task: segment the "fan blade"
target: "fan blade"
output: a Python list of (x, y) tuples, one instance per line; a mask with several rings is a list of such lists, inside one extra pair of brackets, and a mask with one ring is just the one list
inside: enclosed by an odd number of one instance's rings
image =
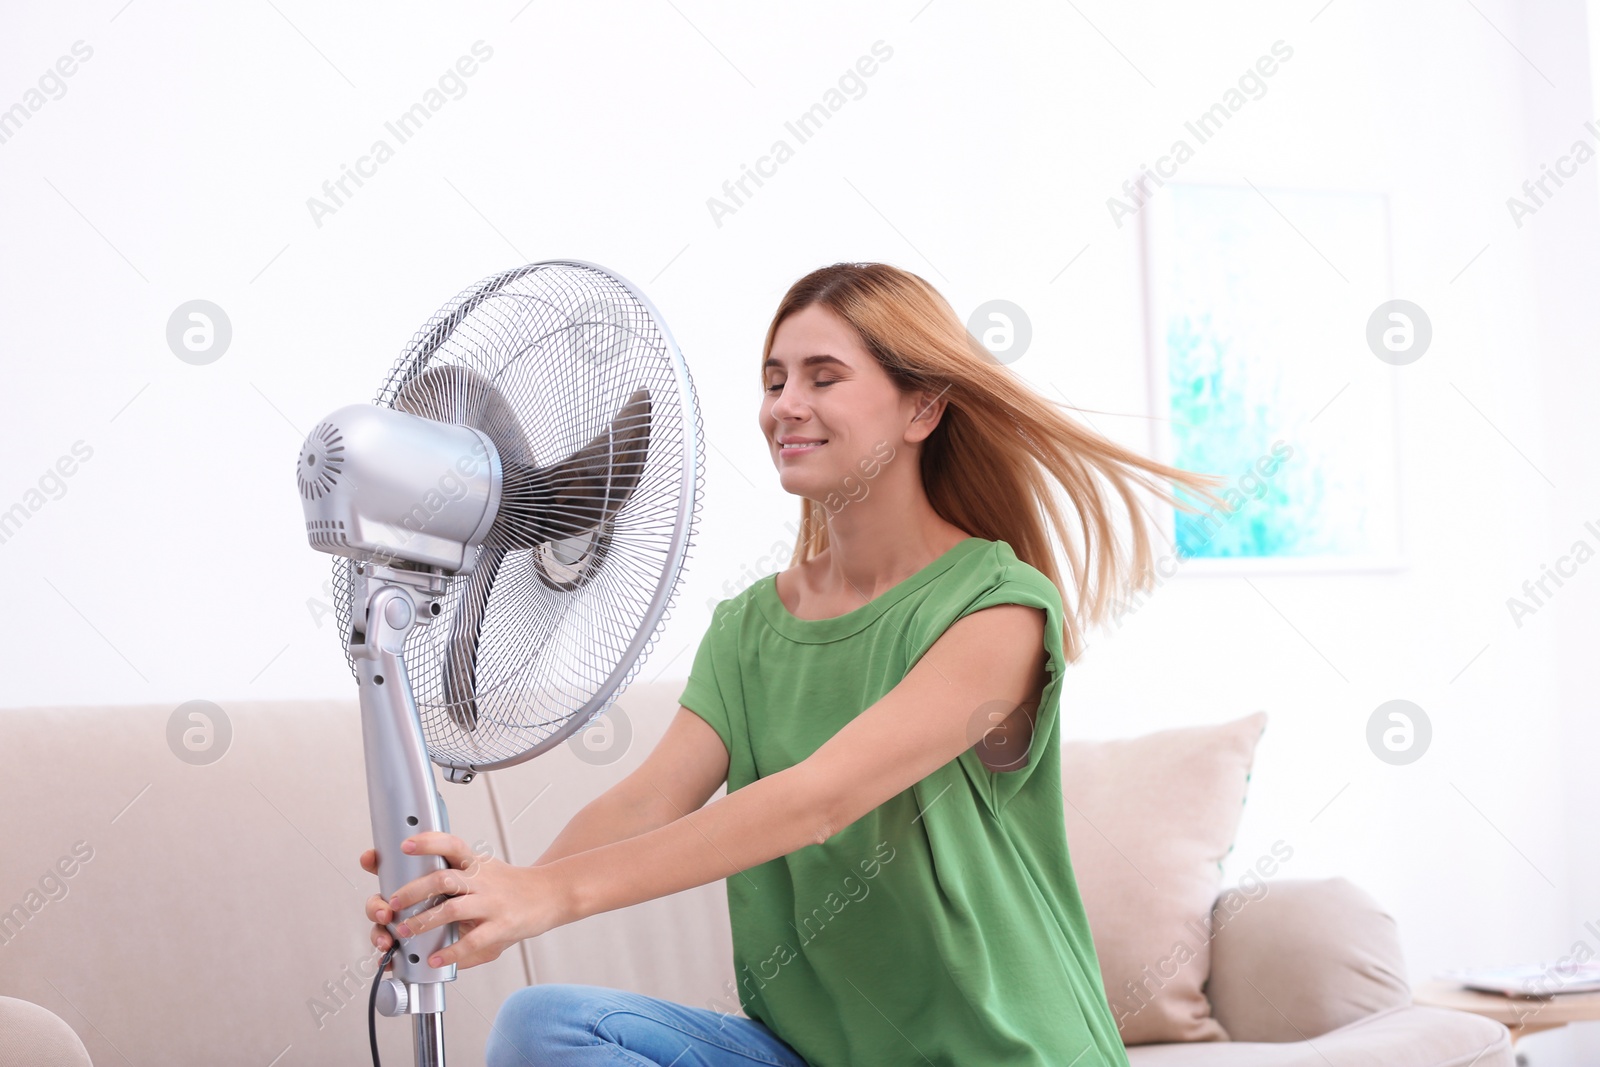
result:
[(480, 549), (477, 561), (471, 573), (463, 579), (459, 603), (451, 616), (445, 654), (442, 664), (442, 681), (447, 714), (464, 730), (475, 731), (479, 718), (476, 697), (476, 677), (478, 644), (492, 589), (504, 556), (504, 549), (485, 544)]
[(496, 524), (505, 544), (520, 548), (576, 537), (598, 527), (612, 517), (632, 495), (641, 478), (649, 452), (651, 403), (647, 389), (635, 390), (604, 431), (563, 461), (540, 467), (513, 462), (505, 463), (505, 484), (500, 517)]
[(532, 463), (532, 451), (513, 408), (489, 379), (468, 367), (457, 365), (442, 365), (429, 368), (407, 381), (399, 390), (392, 404), (395, 409), (440, 421), (468, 425), (481, 431), (491, 439), (504, 462)]
[[(431, 366), (404, 384), (395, 396), (394, 408), (424, 417), (473, 426), (488, 435), (505, 461), (530, 457), (531, 450), (513, 410), (487, 378), (467, 367), (456, 365)], [(474, 732), (480, 718), (476, 699), (478, 644), (496, 578), (506, 550), (491, 537), (480, 549), (473, 571), (462, 580), (459, 605), (452, 614), (441, 666), (441, 679), (446, 712), (461, 729)]]

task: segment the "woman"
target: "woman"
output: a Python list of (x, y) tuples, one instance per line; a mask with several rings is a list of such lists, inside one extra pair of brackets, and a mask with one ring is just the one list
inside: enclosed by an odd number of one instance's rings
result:
[[(1082, 652), (1084, 628), (1103, 617), (1127, 576), (1102, 478), (1131, 512), (1134, 588), (1151, 584), (1149, 536), (1131, 490), (1142, 486), (1185, 508), (1159, 481), (1170, 478), (1211, 499), (1206, 478), (1144, 459), (1082, 426), (992, 358), (924, 279), (883, 264), (834, 264), (803, 277), (784, 297), (764, 342), (760, 426), (784, 490), (803, 499), (799, 535), (790, 567), (717, 604), (669, 730), (639, 769), (579, 813), (532, 868), (479, 859), (453, 834), (419, 834), (407, 849), (446, 856), (451, 867), (368, 903), (375, 945), (388, 948), (391, 915), (438, 892), (456, 894), (399, 929), (402, 936), (457, 920), (461, 938), (437, 959), (463, 967), (493, 959), (517, 941), (584, 917), (726, 878), (742, 1017), (597, 986), (552, 983), (525, 988), (504, 1001), (487, 1047), (488, 1064), (845, 1067), (907, 1065), (1127, 1067), (1068, 856), (1061, 789), (1058, 714), (1064, 668)], [(1076, 611), (1068, 615), (1044, 520), (1048, 516), (1072, 566)], [(1077, 545), (1048, 479), (1067, 489), (1085, 541)], [(726, 780), (727, 797), (705, 803)]]

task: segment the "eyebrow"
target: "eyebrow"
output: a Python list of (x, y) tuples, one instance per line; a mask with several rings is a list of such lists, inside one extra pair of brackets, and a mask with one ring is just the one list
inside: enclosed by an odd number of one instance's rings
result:
[[(848, 370), (849, 365), (835, 356), (827, 354), (815, 354), (804, 357), (801, 361), (802, 366), (809, 366), (823, 364), (834, 364)], [(783, 369), (782, 363), (776, 359), (768, 358), (763, 365), (763, 370), (774, 367)]]

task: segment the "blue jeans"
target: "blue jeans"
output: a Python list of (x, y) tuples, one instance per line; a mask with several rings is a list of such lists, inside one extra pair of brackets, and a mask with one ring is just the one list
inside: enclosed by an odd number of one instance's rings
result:
[(494, 1022), (485, 1052), (486, 1067), (617, 1067), (624, 1064), (651, 1067), (808, 1067), (805, 1060), (760, 1022), (738, 1015), (687, 1006), (651, 996), (599, 986), (573, 983), (549, 983), (521, 988), (504, 1001)]

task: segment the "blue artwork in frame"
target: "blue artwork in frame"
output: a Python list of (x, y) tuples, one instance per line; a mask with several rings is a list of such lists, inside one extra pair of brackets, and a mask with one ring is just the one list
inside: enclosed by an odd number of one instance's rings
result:
[(1225, 476), (1228, 507), (1193, 513), (1173, 509), (1174, 551), (1197, 572), (1390, 570), (1402, 566), (1398, 464), (1399, 366), (1379, 358), (1367, 345), (1367, 320), (1391, 295), (1387, 198), (1381, 193), (1292, 190), (1267, 187), (1170, 183), (1142, 209), (1154, 454), (1175, 466)]

